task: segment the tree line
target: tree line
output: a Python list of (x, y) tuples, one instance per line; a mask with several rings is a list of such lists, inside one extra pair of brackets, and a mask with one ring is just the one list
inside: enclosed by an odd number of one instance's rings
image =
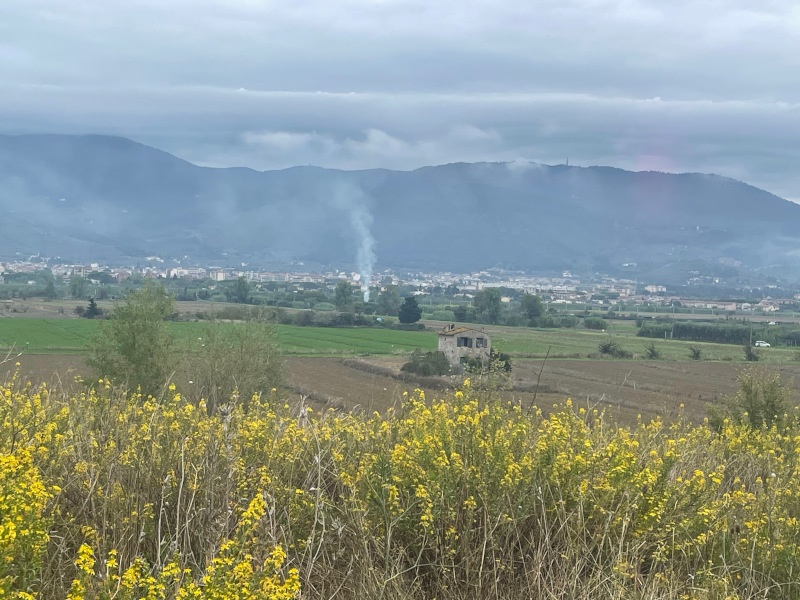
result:
[(744, 345), (748, 345), (757, 340), (762, 340), (774, 345), (800, 345), (800, 329), (779, 325), (756, 325), (745, 322), (696, 322), (660, 321), (642, 323), (638, 332), (638, 336), (652, 338), (669, 338), (690, 341), (697, 341)]

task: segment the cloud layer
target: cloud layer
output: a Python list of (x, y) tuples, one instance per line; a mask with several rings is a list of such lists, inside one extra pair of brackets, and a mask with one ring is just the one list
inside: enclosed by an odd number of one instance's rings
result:
[(4, 0), (0, 12), (0, 133), (97, 132), (122, 134), (163, 148), (195, 162), (217, 166), (240, 165), (266, 169), (308, 164), (355, 169), (371, 167), (404, 168), (456, 161), (529, 159), (538, 161), (612, 165), (624, 168), (714, 172), (742, 179), (786, 197), (800, 199), (800, 79), (795, 76), (800, 70), (800, 6), (792, 2), (751, 3), (742, 1), (660, 2), (653, 0), (555, 0), (527, 4), (513, 1), (313, 0), (290, 2), (247, 0), (126, 1)]

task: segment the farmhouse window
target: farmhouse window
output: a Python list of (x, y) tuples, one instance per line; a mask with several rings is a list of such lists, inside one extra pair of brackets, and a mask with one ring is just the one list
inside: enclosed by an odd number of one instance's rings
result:
[(475, 343), (476, 348), (487, 348), (488, 346), (487, 341), (485, 338), (479, 337), (477, 338), (476, 339), (476, 345)]
[(464, 336), (460, 337), (458, 337), (457, 342), (457, 346), (460, 347), (467, 347), (471, 348), (473, 344), (472, 343), (472, 338)]

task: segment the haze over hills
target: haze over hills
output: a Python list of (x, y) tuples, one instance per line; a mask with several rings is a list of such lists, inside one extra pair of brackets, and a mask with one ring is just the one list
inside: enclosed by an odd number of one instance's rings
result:
[(447, 164), (408, 171), (373, 170), (347, 171), (309, 167), (260, 172), (245, 168), (202, 168), (159, 150), (123, 138), (103, 136), (0, 136), (0, 257), (10, 258), (17, 252), (62, 257), (66, 260), (124, 262), (155, 254), (214, 262), (241, 261), (255, 265), (300, 259), (323, 264), (418, 268), (463, 271), (497, 266), (534, 271), (570, 269), (576, 271), (635, 272), (637, 276), (679, 278), (692, 271), (725, 275), (754, 270), (794, 278), (800, 271), (800, 206), (738, 181), (713, 175), (631, 172), (605, 167), (546, 166), (534, 163)]

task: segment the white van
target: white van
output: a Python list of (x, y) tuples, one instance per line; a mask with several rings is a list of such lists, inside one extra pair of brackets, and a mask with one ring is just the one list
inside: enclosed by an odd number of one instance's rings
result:
[(759, 340), (754, 343), (754, 346), (759, 347), (770, 347), (770, 345), (768, 342)]

